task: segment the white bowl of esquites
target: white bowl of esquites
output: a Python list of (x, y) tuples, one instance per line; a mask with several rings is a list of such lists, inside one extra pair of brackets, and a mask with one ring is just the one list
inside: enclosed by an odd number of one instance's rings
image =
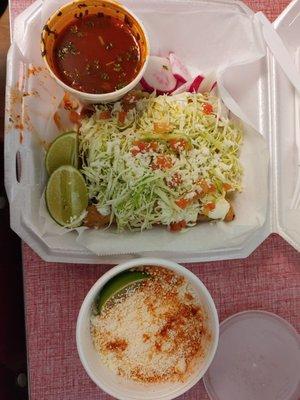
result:
[[(92, 287), (83, 301), (77, 320), (76, 337), (77, 347), (80, 359), (87, 373), (97, 386), (112, 396), (120, 400), (171, 400), (181, 395), (190, 389), (203, 377), (214, 357), (218, 343), (219, 331), (219, 322), (215, 305), (209, 292), (199, 278), (183, 266), (171, 261), (153, 258), (138, 258), (114, 267), (102, 276)], [(95, 316), (95, 301), (101, 290), (112, 279), (127, 270), (133, 270), (142, 268), (150, 278), (137, 285), (137, 289), (129, 290), (127, 294), (120, 297), (108, 307), (108, 311)], [(153, 291), (153, 303), (150, 302)], [(125, 312), (120, 315), (120, 310)]]

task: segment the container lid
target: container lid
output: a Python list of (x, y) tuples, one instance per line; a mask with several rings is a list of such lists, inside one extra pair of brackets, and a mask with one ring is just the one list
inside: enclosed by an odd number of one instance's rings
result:
[(231, 400), (235, 399), (246, 400), (299, 400), (300, 394), (300, 338), (296, 331), (288, 322), (274, 314), (262, 311), (246, 311), (235, 315), (222, 322), (220, 326), (220, 332), (219, 345), (214, 360), (204, 378), (205, 387), (211, 400)]
[(284, 44), (281, 38), (270, 21), (266, 17), (262, 12), (258, 12), (255, 16), (258, 21), (262, 24), (263, 33), (265, 41), (272, 53), (274, 57), (285, 73), (287, 78), (294, 87), (300, 94), (300, 76), (291, 55)]

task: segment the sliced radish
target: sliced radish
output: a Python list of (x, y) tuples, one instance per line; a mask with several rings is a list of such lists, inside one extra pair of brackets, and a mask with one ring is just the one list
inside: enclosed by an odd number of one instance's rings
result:
[(174, 95), (179, 94), (186, 92), (188, 92), (191, 85), (193, 81), (193, 79), (186, 82), (187, 83), (179, 84), (179, 86), (170, 94)]
[(143, 87), (145, 91), (151, 92), (155, 91), (159, 94), (167, 94), (172, 92), (176, 87), (177, 81), (172, 72), (170, 62), (167, 58), (154, 56), (150, 56), (147, 68), (145, 73), (143, 77), (140, 82)]
[(214, 83), (210, 90), (210, 94), (214, 96), (218, 96), (218, 91), (217, 82), (214, 82)]
[(174, 76), (178, 82), (184, 83), (190, 80), (191, 76), (187, 68), (183, 63), (175, 54), (171, 52), (169, 55), (169, 58), (172, 72)]
[(210, 90), (211, 91), (215, 89), (216, 89), (217, 85), (217, 82), (215, 81)]
[(176, 82), (177, 81), (175, 89), (169, 94), (171, 94), (175, 91), (181, 88), (182, 86), (187, 84), (188, 82), (187, 88), (191, 83), (191, 81), (188, 81), (186, 82), (176, 78)]
[(205, 77), (198, 88), (197, 92), (200, 93), (202, 93), (209, 92), (215, 88), (216, 84), (216, 77), (214, 73), (211, 73)]
[(190, 86), (188, 90), (189, 92), (194, 93), (198, 92), (199, 88), (201, 84), (205, 78), (203, 76), (199, 75), (195, 77)]
[[(176, 86), (174, 90), (176, 90), (180, 88), (184, 83), (184, 82), (177, 80)], [(174, 92), (173, 90), (172, 94)]]

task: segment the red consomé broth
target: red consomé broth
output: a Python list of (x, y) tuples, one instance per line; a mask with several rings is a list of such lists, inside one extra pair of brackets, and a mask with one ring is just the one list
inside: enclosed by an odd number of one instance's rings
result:
[(135, 78), (139, 71), (140, 67), (140, 50), (135, 38), (128, 25), (121, 21), (115, 18), (101, 13), (101, 14), (88, 16), (72, 21), (57, 37), (54, 48), (54, 61), (55, 73), (64, 83), (73, 88), (82, 92), (99, 94), (112, 92), (116, 90), (120, 89), (128, 84)]

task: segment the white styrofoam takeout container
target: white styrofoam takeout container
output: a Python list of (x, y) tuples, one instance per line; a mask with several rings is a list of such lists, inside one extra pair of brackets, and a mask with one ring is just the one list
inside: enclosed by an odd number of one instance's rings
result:
[[(187, 391), (201, 379), (209, 367), (214, 357), (217, 348), (219, 335), (219, 324), (218, 317), (214, 302), (205, 286), (197, 276), (182, 266), (172, 261), (154, 258), (142, 258), (129, 261), (112, 268), (99, 279), (92, 287), (86, 296), (83, 302), (77, 319), (76, 336), (77, 347), (80, 359), (86, 371), (92, 380), (102, 389), (114, 397), (121, 400), (135, 400), (139, 399), (150, 400), (170, 400), (179, 396)], [(116, 375), (104, 365), (94, 347), (90, 333), (90, 325), (91, 309), (97, 295), (106, 282), (119, 273), (128, 269), (142, 265), (163, 266), (185, 277), (197, 295), (199, 300), (207, 315), (207, 319), (206, 323), (212, 338), (208, 345), (206, 355), (191, 375), (185, 382), (177, 383), (169, 383), (150, 385), (144, 385), (129, 381)]]
[[(294, 89), (276, 62), (272, 54), (268, 52), (267, 56), (252, 65), (241, 65), (236, 68), (235, 80), (234, 84), (237, 88), (248, 84), (246, 91), (236, 90), (235, 101), (247, 104), (257, 104), (256, 111), (248, 116), (262, 134), (268, 145), (270, 157), (268, 210), (264, 225), (242, 238), (241, 244), (191, 253), (175, 252), (167, 253), (157, 248), (156, 256), (167, 257), (180, 262), (207, 261), (247, 257), (264, 240), (273, 232), (278, 233), (297, 249), (300, 250), (300, 209), (291, 209), (290, 204), (299, 171), (296, 147), (296, 135), (300, 135), (300, 127), (296, 125), (299, 118), (298, 101)], [(138, 252), (132, 255), (97, 256), (76, 242), (73, 235), (55, 236), (42, 236), (35, 226), (35, 221), (27, 217), (26, 207), (33, 208), (38, 207), (41, 190), (38, 183), (41, 181), (43, 156), (33, 141), (28, 145), (20, 143), (18, 130), (5, 135), (5, 184), (10, 204), (11, 228), (46, 261), (54, 261), (78, 263), (118, 263), (134, 257), (148, 256), (154, 254)], [(274, 26), (281, 36), (291, 55), (295, 59), (300, 42), (298, 39), (300, 31), (300, 0), (294, 0), (275, 22)], [(216, 12), (221, 5), (231, 12), (253, 18), (255, 14), (240, 1), (229, 0), (225, 1), (214, 0), (210, 1), (199, 0), (188, 2)], [(15, 20), (13, 37), (16, 44), (21, 41), (28, 24), (40, 11), (42, 0), (37, 0)], [(17, 81), (20, 71), (21, 57), (17, 46), (12, 45), (8, 56), (7, 89)], [(165, 11), (171, 4), (175, 7), (184, 9), (186, 1), (182, 0), (153, 1)], [(34, 177), (25, 166), (29, 163), (33, 163)], [(16, 169), (21, 169), (21, 177), (17, 178)], [(22, 103), (17, 111), (22, 115)], [(7, 127), (9, 113), (7, 111), (6, 120)], [(31, 189), (27, 190), (28, 182)]]

